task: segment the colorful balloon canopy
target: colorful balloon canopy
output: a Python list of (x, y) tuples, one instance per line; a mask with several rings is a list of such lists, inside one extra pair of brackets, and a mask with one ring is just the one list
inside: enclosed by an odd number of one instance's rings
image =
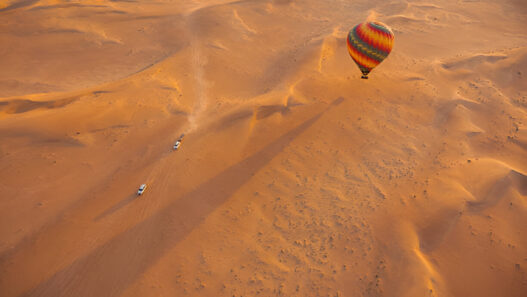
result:
[(352, 58), (358, 66), (363, 74), (362, 78), (366, 79), (369, 72), (384, 60), (392, 50), (394, 36), (392, 31), (385, 24), (378, 22), (365, 22), (358, 25), (348, 32), (347, 43), (348, 50)]

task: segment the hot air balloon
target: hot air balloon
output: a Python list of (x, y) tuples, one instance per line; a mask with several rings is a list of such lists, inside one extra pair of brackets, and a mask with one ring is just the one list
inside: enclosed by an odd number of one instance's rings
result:
[(349, 31), (347, 39), (347, 45), (349, 53), (363, 74), (361, 78), (367, 79), (369, 72), (384, 60), (391, 51), (393, 45), (394, 35), (390, 28), (384, 24), (379, 22), (365, 22), (357, 25), (351, 30)]

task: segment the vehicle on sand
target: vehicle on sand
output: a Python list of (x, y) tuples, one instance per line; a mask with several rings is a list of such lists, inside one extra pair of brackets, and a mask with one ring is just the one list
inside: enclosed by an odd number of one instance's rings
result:
[(143, 194), (146, 189), (147, 185), (146, 184), (142, 184), (139, 188), (137, 192), (138, 197), (139, 196)]
[(181, 143), (181, 141), (179, 140), (177, 140), (174, 145), (173, 148), (175, 150), (176, 150), (180, 147)]
[(178, 150), (181, 145), (182, 140), (184, 136), (184, 134), (180, 134), (182, 135), (178, 138), (173, 147), (174, 150)]

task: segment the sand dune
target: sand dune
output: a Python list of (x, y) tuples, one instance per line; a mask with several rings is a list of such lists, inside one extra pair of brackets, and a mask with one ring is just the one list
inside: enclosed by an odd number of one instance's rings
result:
[[(291, 0), (247, 1), (212, 0), (178, 1), (111, 1), (15, 0), (0, 3), (1, 26), (0, 109), (0, 296), (465, 296), (527, 296), (527, 127), (527, 37), (525, 33), (527, 6), (521, 1), (299, 1)], [(386, 22), (395, 32), (395, 46), (390, 56), (363, 81), (345, 46), (348, 29), (367, 19)], [(178, 152), (171, 147), (182, 132), (186, 135)], [(142, 182), (149, 186), (139, 199), (135, 192)]]

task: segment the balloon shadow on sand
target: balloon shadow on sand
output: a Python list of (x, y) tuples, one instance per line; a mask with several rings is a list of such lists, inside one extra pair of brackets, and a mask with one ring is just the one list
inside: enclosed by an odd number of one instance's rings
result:
[[(337, 100), (325, 110), (319, 113), (277, 139), (259, 151), (227, 169), (200, 185), (195, 189), (185, 194), (150, 217), (127, 230), (117, 235), (88, 254), (80, 258), (24, 294), (22, 296), (103, 296), (107, 297), (120, 296), (138, 277), (159, 260), (172, 248), (187, 235), (213, 211), (226, 201), (256, 173), (275, 157), (297, 137), (316, 122), (324, 112), (341, 101)], [(105, 216), (114, 212), (129, 202), (129, 198), (101, 214)]]

